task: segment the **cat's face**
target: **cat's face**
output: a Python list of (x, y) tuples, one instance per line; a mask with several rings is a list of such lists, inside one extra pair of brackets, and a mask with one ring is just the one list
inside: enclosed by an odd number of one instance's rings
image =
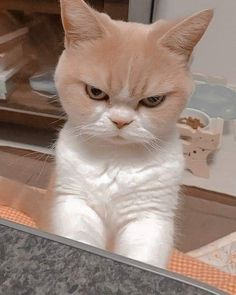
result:
[[(66, 48), (61, 57), (58, 65), (55, 77), (58, 90), (63, 106), (67, 113), (77, 135), (99, 138), (116, 144), (139, 143), (147, 143), (157, 138), (161, 139), (166, 137), (175, 127), (175, 123), (183, 109), (188, 98), (192, 91), (193, 85), (188, 69), (187, 63), (193, 48), (204, 32), (212, 16), (212, 11), (203, 12), (179, 23), (160, 22), (150, 26), (138, 24), (113, 21), (105, 15), (97, 13), (80, 0), (69, 1), (61, 0), (63, 22), (66, 35)], [(186, 26), (190, 27), (186, 32)]]

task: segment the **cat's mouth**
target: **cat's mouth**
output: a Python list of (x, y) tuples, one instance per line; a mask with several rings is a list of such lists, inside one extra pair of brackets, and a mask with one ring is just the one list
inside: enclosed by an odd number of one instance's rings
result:
[(142, 142), (141, 138), (134, 137), (130, 135), (129, 136), (125, 134), (119, 133), (113, 135), (112, 136), (106, 137), (106, 141), (107, 141), (113, 144), (120, 145), (138, 144), (142, 144)]
[(111, 137), (112, 140), (117, 141), (125, 141), (125, 138), (120, 135), (116, 135), (116, 136)]
[(127, 139), (126, 139), (120, 135), (116, 135), (111, 137), (110, 138), (109, 136), (108, 141), (114, 144), (125, 144), (129, 143)]

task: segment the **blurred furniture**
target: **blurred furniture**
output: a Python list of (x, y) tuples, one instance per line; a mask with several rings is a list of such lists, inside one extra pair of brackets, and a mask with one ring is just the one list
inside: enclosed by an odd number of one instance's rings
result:
[[(0, 5), (0, 10), (18, 10), (23, 11), (28, 14), (31, 13), (39, 13), (56, 14), (60, 14), (59, 1), (55, 0), (1, 0)], [(129, 0), (90, 0), (89, 2), (92, 6), (100, 11), (104, 11), (109, 14), (113, 18), (117, 19), (122, 19), (127, 20), (128, 16)]]
[[(0, 0), (0, 12), (7, 13), (8, 17), (11, 18), (12, 22), (20, 27), (24, 26), (29, 28), (29, 33), (28, 42), (30, 48), (26, 55), (31, 56), (34, 63), (26, 68), (24, 77), (19, 77), (18, 86), (11, 94), (6, 101), (0, 100), (0, 122), (27, 126), (39, 129), (58, 129), (63, 125), (65, 120), (63, 112), (57, 100), (50, 100), (32, 91), (29, 84), (29, 76), (33, 74), (38, 68), (44, 66), (44, 64), (55, 65), (63, 48), (63, 31), (60, 20), (60, 9), (58, 0)], [(118, 19), (128, 20), (129, 4), (129, 0), (93, 0), (88, 1), (94, 8), (107, 13), (113, 18)]]

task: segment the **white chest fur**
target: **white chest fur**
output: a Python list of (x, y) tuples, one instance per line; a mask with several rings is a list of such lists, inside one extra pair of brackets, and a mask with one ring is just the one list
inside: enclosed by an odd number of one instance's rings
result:
[[(72, 136), (66, 125), (60, 134), (56, 149), (57, 175), (52, 222), (53, 232), (104, 248), (108, 248), (120, 254), (144, 261), (149, 263), (149, 258), (139, 257), (140, 251), (129, 253), (130, 246), (126, 244), (132, 240), (133, 246), (136, 242), (135, 234), (140, 233), (151, 235), (158, 247), (157, 239), (168, 244), (163, 251), (169, 252), (173, 238), (173, 219), (178, 200), (178, 190), (184, 166), (183, 156), (180, 143), (177, 138), (165, 145), (162, 150), (149, 152), (145, 148), (137, 146), (110, 146), (96, 142), (84, 142), (77, 137)], [(159, 267), (166, 262), (167, 254), (161, 255), (160, 251), (157, 258)], [(150, 241), (141, 240), (146, 243), (147, 249)], [(110, 244), (111, 239), (115, 241), (112, 246)]]
[[(158, 198), (165, 193), (167, 197), (172, 191), (175, 192), (181, 178), (181, 174), (183, 167), (183, 158), (180, 144), (177, 139), (162, 150), (164, 151), (154, 152), (148, 152), (144, 147), (131, 146), (133, 147), (124, 146), (108, 147), (98, 143), (91, 144), (80, 142), (77, 138), (70, 135), (65, 128), (60, 135), (57, 147), (57, 173), (58, 177), (57, 184), (57, 194), (80, 196), (79, 197), (84, 199), (98, 210), (104, 204), (114, 203), (118, 199), (121, 201), (128, 197), (138, 199), (138, 194), (146, 195), (146, 202), (153, 197)], [(164, 207), (165, 200), (162, 201)]]

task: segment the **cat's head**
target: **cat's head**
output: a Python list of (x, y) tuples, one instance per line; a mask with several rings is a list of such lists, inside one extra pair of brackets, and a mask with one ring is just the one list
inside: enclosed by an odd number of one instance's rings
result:
[(175, 22), (159, 21), (151, 25), (147, 25), (111, 20), (107, 15), (94, 10), (81, 0), (61, 0), (62, 18), (65, 34), (65, 49), (59, 61), (55, 76), (55, 80), (62, 103), (72, 125), (78, 134), (99, 138), (116, 144), (129, 143), (147, 143), (157, 138), (164, 138), (173, 131), (177, 119), (182, 111), (193, 88), (193, 84), (188, 65), (191, 54), (195, 46), (201, 38), (208, 26), (213, 14), (213, 10), (206, 10), (185, 19)]

